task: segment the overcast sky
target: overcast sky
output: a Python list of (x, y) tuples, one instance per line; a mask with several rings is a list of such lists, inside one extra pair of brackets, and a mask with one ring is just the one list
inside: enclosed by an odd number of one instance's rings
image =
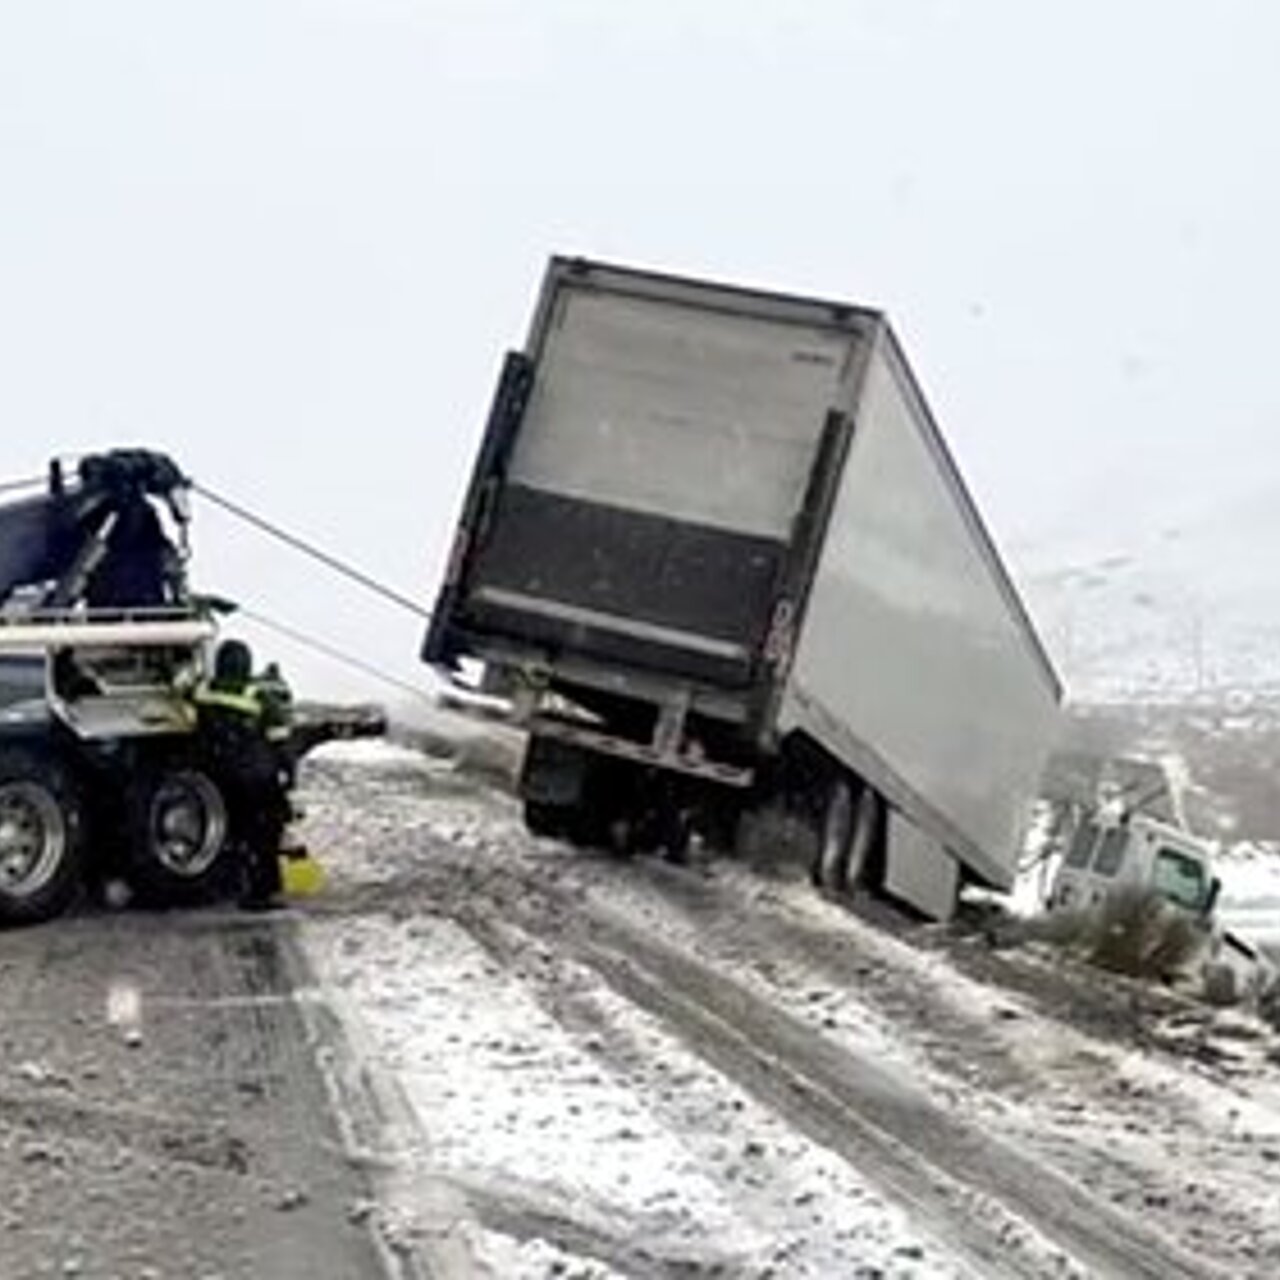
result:
[[(546, 256), (572, 252), (881, 305), (889, 310), (983, 509), (1016, 570), (1028, 576), (1115, 551), (1141, 551), (1168, 530), (1280, 502), (1277, 228), (1280, 10), (1268, 3), (987, 0), (651, 0), (634, 4), (557, 0), (111, 0), (0, 0), (0, 436), (5, 476), (37, 472), (49, 454), (135, 441), (168, 448), (199, 479), (321, 541), (426, 601), (430, 600), (502, 351), (520, 343)], [(198, 529), (203, 582), (416, 678), (418, 627), (204, 511)], [(329, 672), (280, 648), (313, 686)]]

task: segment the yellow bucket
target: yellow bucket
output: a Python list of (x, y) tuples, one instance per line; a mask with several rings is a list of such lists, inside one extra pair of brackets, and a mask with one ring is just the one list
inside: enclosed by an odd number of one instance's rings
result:
[(304, 898), (318, 895), (325, 888), (326, 876), (322, 865), (309, 854), (301, 856), (281, 858), (282, 885), (285, 896), (293, 898)]

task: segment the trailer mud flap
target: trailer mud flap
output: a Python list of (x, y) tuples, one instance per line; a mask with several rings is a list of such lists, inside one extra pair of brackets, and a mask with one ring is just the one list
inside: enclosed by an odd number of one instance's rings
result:
[(521, 796), (528, 800), (560, 806), (572, 806), (578, 804), (582, 798), (585, 787), (588, 758), (582, 750), (572, 745), (549, 737), (531, 736), (528, 742), (519, 788)]
[(884, 890), (887, 894), (905, 903), (932, 920), (946, 921), (952, 918), (956, 909), (959, 885), (959, 863), (945, 848), (896, 811), (889, 814)]

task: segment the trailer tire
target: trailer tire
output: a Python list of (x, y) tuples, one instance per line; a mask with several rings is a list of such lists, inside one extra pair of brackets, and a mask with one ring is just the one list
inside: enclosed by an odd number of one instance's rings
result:
[(227, 894), (232, 888), (237, 849), (230, 806), (224, 789), (210, 772), (198, 762), (179, 758), (145, 765), (130, 791), (126, 821), (130, 877), (143, 902), (156, 906), (195, 905)]
[(529, 833), (535, 836), (552, 839), (565, 839), (570, 829), (573, 811), (567, 806), (541, 801), (526, 799), (523, 805), (523, 817), (525, 826)]
[(80, 886), (86, 846), (85, 803), (81, 787), (73, 771), (54, 750), (34, 746), (0, 748), (0, 925), (23, 925), (39, 923), (56, 917), (69, 906)]
[(878, 889), (882, 878), (882, 836), (884, 825), (884, 804), (879, 794), (871, 786), (863, 786), (857, 802), (851, 839), (844, 865), (841, 883), (837, 887), (840, 892), (850, 893), (861, 888), (873, 890)]
[(815, 886), (839, 893), (846, 883), (850, 848), (854, 832), (854, 793), (849, 780), (841, 776), (834, 779), (826, 790), (825, 798), (820, 811), (815, 854), (811, 867), (811, 880)]
[(675, 865), (687, 865), (690, 861), (693, 839), (695, 832), (694, 816), (688, 805), (672, 804), (663, 815), (663, 827), (660, 845), (665, 860)]
[(579, 848), (599, 846), (608, 848), (611, 837), (611, 829), (598, 812), (585, 804), (571, 805), (525, 799), (523, 810), (525, 829), (533, 836), (561, 841)]

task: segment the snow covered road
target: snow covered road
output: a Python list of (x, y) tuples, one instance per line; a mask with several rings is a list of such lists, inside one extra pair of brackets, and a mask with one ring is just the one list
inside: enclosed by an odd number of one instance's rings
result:
[(307, 770), (308, 836), (330, 867), (331, 889), (309, 909), (302, 936), (323, 987), (393, 1115), (378, 1137), (389, 1231), (436, 1273), (506, 1276), (1260, 1276), (1280, 1267), (1280, 1202), (1272, 1186), (1280, 1154), (1280, 1088), (1257, 1027), (1208, 1024), (1204, 1012), (1023, 955), (1007, 957), (941, 931), (894, 929), (815, 898), (806, 886), (721, 863), (686, 869), (593, 856), (525, 836), (510, 797), (412, 752), (368, 746), (327, 750)]
[(367, 1181), (342, 1153), (306, 1027), (309, 993), (296, 965), (289, 921), (216, 912), (85, 914), (41, 928), (6, 932), (0, 948), (0, 1276), (7, 1280), (77, 1277), (88, 1280), (362, 1280), (382, 1274), (377, 1249), (366, 1223)]

